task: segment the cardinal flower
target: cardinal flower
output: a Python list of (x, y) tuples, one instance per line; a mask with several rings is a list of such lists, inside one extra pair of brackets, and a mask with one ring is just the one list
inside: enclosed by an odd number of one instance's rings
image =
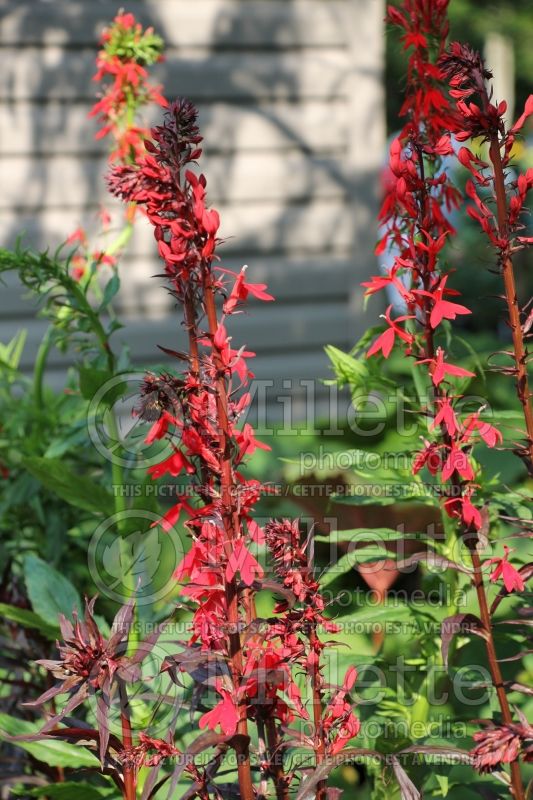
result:
[(222, 687), (221, 681), (217, 681), (216, 687), (217, 692), (223, 697), (211, 711), (207, 712), (200, 718), (199, 725), (200, 729), (207, 728), (213, 730), (219, 725), (225, 735), (229, 736), (235, 733), (239, 719), (238, 710), (229, 691)]
[(442, 472), (442, 477), (443, 481), (448, 481), (455, 471), (463, 480), (473, 480), (474, 474), (471, 464), (465, 452), (453, 442), (449, 448), (448, 455), (443, 465)]
[(451, 403), (450, 399), (446, 397), (439, 401), (438, 405), (439, 409), (434, 419), (430, 425), (430, 430), (431, 430), (443, 424), (449, 436), (453, 437), (459, 430), (457, 419)]
[(491, 722), (484, 722), (485, 729), (477, 732), (472, 736), (476, 744), (471, 753), (473, 760), (473, 765), (480, 773), (491, 772), (505, 764), (509, 764), (517, 760), (521, 753), (525, 761), (531, 761), (531, 745), (533, 738), (533, 726), (529, 725), (526, 719), (521, 717), (521, 722), (498, 726)]
[(415, 290), (413, 293), (417, 295), (424, 295), (430, 297), (434, 302), (430, 317), (430, 324), (432, 328), (435, 328), (445, 319), (455, 320), (458, 315), (471, 314), (470, 310), (464, 306), (444, 299), (444, 294), (457, 294), (456, 290), (446, 290), (446, 283), (449, 275), (444, 275), (439, 282), (436, 288), (431, 292), (423, 290)]
[(429, 363), (432, 381), (435, 386), (439, 386), (447, 375), (459, 377), (475, 377), (474, 373), (463, 368), (450, 364), (444, 360), (444, 350), (438, 346), (435, 358), (431, 359), (424, 359), (416, 363)]
[(508, 558), (511, 551), (507, 545), (504, 545), (504, 557), (496, 557), (489, 559), (484, 562), (484, 566), (493, 564), (497, 565), (490, 576), (490, 581), (494, 583), (502, 578), (507, 592), (511, 592), (515, 590), (520, 591), (524, 591), (525, 585), (523, 578), (517, 569), (509, 562)]
[(396, 337), (398, 337), (409, 345), (413, 342), (413, 335), (408, 333), (399, 326), (398, 323), (414, 318), (414, 316), (402, 316), (398, 317), (393, 321), (390, 316), (393, 305), (390, 305), (385, 312), (384, 318), (389, 326), (375, 341), (369, 349), (367, 353), (367, 357), (374, 355), (381, 350), (385, 358), (388, 358), (394, 345)]
[(482, 527), (482, 519), (480, 511), (472, 504), (469, 494), (465, 494), (462, 498), (462, 508), (461, 513), (463, 521), (468, 527), (473, 526), (477, 531)]
[(151, 524), (151, 528), (160, 525), (165, 532), (169, 532), (178, 522), (182, 511), (185, 509), (186, 513), (190, 515), (194, 513), (192, 508), (186, 501), (179, 501), (164, 514), (162, 518)]
[(258, 578), (262, 577), (264, 572), (261, 566), (253, 555), (249, 552), (243, 539), (240, 539), (232, 543), (232, 552), (227, 564), (226, 571), (226, 580), (231, 581), (234, 577), (239, 570), (243, 582), (249, 586)]
[(180, 450), (176, 450), (174, 453), (162, 462), (151, 467), (147, 470), (153, 480), (161, 477), (167, 473), (174, 477), (176, 477), (184, 470), (191, 475), (195, 470), (184, 454)]
[(341, 751), (349, 740), (358, 734), (361, 726), (353, 711), (352, 704), (346, 700), (346, 694), (353, 688), (357, 675), (356, 669), (352, 665), (347, 672), (342, 687), (335, 693), (326, 707), (323, 719), (323, 728), (329, 734), (330, 742), (328, 750), (331, 756), (335, 755)]
[[(144, 766), (158, 766), (164, 760), (178, 756), (180, 752), (172, 743), (159, 739), (151, 737), (141, 731), (139, 734), (139, 743), (145, 753)], [(153, 755), (148, 756), (148, 751), (155, 751)]]
[(235, 438), (239, 448), (239, 453), (237, 461), (239, 464), (245, 456), (250, 455), (257, 449), (268, 451), (272, 450), (270, 446), (256, 439), (254, 433), (252, 426), (247, 422), (243, 427), (242, 431), (236, 431)]
[(465, 429), (464, 440), (469, 438), (472, 432), (477, 431), (488, 447), (494, 447), (503, 441), (502, 433), (495, 427), (490, 424), (479, 419), (479, 415), (477, 413), (469, 416), (465, 421)]
[(415, 476), (425, 465), (432, 475), (436, 475), (441, 465), (441, 459), (440, 452), (441, 446), (436, 443), (431, 443), (426, 440), (424, 442), (425, 448), (417, 454), (413, 462), (412, 471)]
[(156, 440), (163, 438), (167, 432), (170, 424), (175, 424), (174, 418), (165, 410), (152, 425), (144, 441), (147, 444), (151, 444)]
[[(235, 310), (239, 303), (244, 302), (250, 294), (260, 300), (265, 301), (273, 301), (274, 297), (266, 292), (267, 285), (262, 283), (258, 284), (249, 283), (245, 281), (245, 275), (247, 267), (245, 264), (242, 269), (236, 280), (230, 295), (224, 304), (224, 313), (229, 315)], [(225, 272), (229, 272), (229, 270), (222, 270)]]

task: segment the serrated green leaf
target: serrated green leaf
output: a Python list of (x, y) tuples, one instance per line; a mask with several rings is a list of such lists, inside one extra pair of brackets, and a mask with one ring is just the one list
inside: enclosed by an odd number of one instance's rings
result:
[[(99, 761), (90, 751), (80, 746), (58, 740), (51, 739), (40, 741), (22, 741), (18, 740), (12, 744), (23, 749), (28, 752), (38, 760), (50, 766), (77, 768), (86, 767), (99, 767)], [(0, 713), (0, 738), (5, 739), (9, 736), (17, 736), (30, 735), (38, 733), (42, 724), (34, 723), (16, 718), (4, 713)]]
[(21, 460), (22, 464), (27, 471), (36, 478), (45, 486), (71, 505), (95, 513), (109, 515), (114, 514), (114, 505), (112, 496), (100, 485), (86, 477), (75, 473), (67, 467), (62, 460), (39, 457), (28, 457)]
[(60, 613), (70, 618), (74, 609), (81, 615), (82, 610), (81, 601), (77, 591), (67, 578), (41, 559), (33, 555), (28, 555), (24, 561), (24, 574), (27, 591), (34, 612), (48, 624), (56, 622)]

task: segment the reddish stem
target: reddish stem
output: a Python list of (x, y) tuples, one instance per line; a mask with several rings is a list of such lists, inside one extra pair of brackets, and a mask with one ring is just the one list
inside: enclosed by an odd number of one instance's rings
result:
[[(481, 621), (486, 632), (485, 640), (488, 660), (492, 683), (495, 688), (503, 720), (507, 724), (512, 724), (513, 720), (501, 673), (494, 642), (491, 616), (489, 611), (480, 558), (477, 549), (478, 539), (477, 535), (473, 536), (467, 529), (461, 526), (461, 532), (462, 538), (466, 537), (469, 548), (474, 571), (473, 582), (476, 591)], [(434, 338), (434, 333), (430, 323), (430, 298), (425, 299), (426, 308), (424, 327), (426, 352), (424, 358), (433, 358), (435, 353)], [(513, 791), (516, 800), (524, 800), (524, 794), (519, 765), (516, 761), (511, 763), (511, 776)], [(424, 178), (424, 170), (422, 156), (419, 151), (419, 165), (423, 186), (420, 197), (420, 203), (421, 227), (423, 227), (426, 207), (427, 190)], [(452, 487), (459, 497), (463, 492), (463, 486), (455, 473), (452, 477)], [(451, 443), (451, 439), (442, 423), (441, 428), (441, 435), (443, 442), (449, 447)], [(425, 289), (428, 289), (429, 276), (427, 270), (423, 268), (421, 274)], [(439, 387), (434, 387), (434, 395), (437, 399), (442, 394)]]
[[(312, 692), (313, 716), (315, 735), (315, 743), (316, 767), (320, 766), (324, 760), (326, 753), (325, 745), (322, 727), (322, 702), (321, 679), (318, 661), (317, 663), (313, 663), (310, 673), (310, 677)], [(326, 800), (327, 794), (327, 781), (323, 780), (318, 782), (316, 789), (315, 800)], [(310, 632), (309, 639), (311, 651), (316, 654), (317, 634), (314, 624)]]
[[(521, 323), (512, 258), (508, 243), (506, 248), (502, 250), (500, 255), (505, 294), (513, 343), (514, 357), (516, 368), (516, 383), (517, 395), (522, 407), (526, 428), (526, 437), (525, 454), (527, 454), (526, 464), (529, 474), (533, 477), (533, 405), (531, 401), (532, 393), (529, 387), (526, 361), (527, 355)], [(498, 136), (496, 132), (491, 136), (489, 154), (493, 167), (494, 183), (497, 211), (498, 229), (500, 238), (508, 240), (508, 218), (504, 171), (500, 151)]]
[[(119, 687), (121, 710), (122, 743), (125, 751), (129, 751), (133, 746), (133, 740), (129, 714), (127, 710), (127, 696), (126, 687), (121, 683)], [(134, 768), (126, 762), (123, 766), (124, 774), (124, 795), (123, 793), (124, 800), (136, 800), (136, 776)]]
[[(488, 637), (485, 639), (489, 665), (493, 685), (496, 691), (504, 723), (512, 726), (513, 720), (496, 652), (492, 630), (492, 621), (489, 610), (484, 583), (480, 558), (476, 548), (477, 542), (472, 539), (468, 540), (474, 572), (473, 582), (476, 590), (480, 613), (480, 617)], [(516, 800), (525, 800), (525, 796), (519, 763), (516, 759), (510, 764), (512, 792)]]
[(268, 748), (269, 768), (274, 780), (277, 800), (289, 800), (289, 791), (282, 761), (282, 753), (279, 746), (279, 741), (278, 732), (275, 719), (270, 715), (265, 721)]
[[(217, 374), (215, 384), (219, 434), (220, 438), (219, 444), (220, 450), (222, 516), (226, 535), (225, 549), (228, 557), (232, 554), (232, 541), (240, 535), (240, 520), (235, 504), (236, 488), (233, 475), (230, 431), (228, 417), (228, 397), (224, 365), (218, 348), (213, 344), (213, 358)], [(239, 690), (243, 672), (243, 663), (240, 630), (239, 607), (239, 597), (235, 578), (225, 582), (225, 591), (229, 628), (228, 632), (230, 664), (235, 691), (238, 692), (236, 702), (239, 713), (238, 732), (248, 739), (247, 710), (246, 698), (242, 696)], [(245, 744), (242, 752), (237, 752), (239, 786), (242, 800), (253, 800), (254, 796), (248, 744)], [(218, 321), (211, 273), (206, 269), (204, 273), (204, 302), (210, 335), (213, 339), (218, 329)]]

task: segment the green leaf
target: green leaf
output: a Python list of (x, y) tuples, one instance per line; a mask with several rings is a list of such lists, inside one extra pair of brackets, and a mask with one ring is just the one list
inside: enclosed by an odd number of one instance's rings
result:
[(28, 457), (22, 459), (22, 464), (28, 472), (36, 478), (45, 486), (71, 505), (95, 513), (109, 515), (114, 514), (114, 505), (112, 496), (100, 485), (88, 478), (73, 472), (59, 459), (51, 459), (39, 457)]
[(67, 433), (64, 429), (56, 438), (51, 440), (49, 445), (43, 456), (48, 459), (56, 459), (68, 452), (77, 452), (78, 448), (86, 446), (87, 442), (87, 423), (85, 419), (75, 425)]
[(15, 370), (18, 369), (20, 361), (27, 337), (27, 330), (21, 328), (15, 335), (7, 345), (0, 344), (0, 358), (2, 362), (11, 369)]
[(110, 386), (100, 393), (101, 395), (99, 402), (105, 407), (110, 408), (116, 401), (119, 398), (125, 394), (127, 390), (127, 385), (124, 381), (117, 380), (118, 375), (114, 375), (108, 371), (91, 367), (81, 366), (79, 370), (80, 391), (84, 398), (88, 400), (92, 400), (102, 387), (108, 382), (110, 382)]
[(322, 575), (319, 582), (322, 589), (325, 588), (335, 581), (339, 576), (348, 572), (360, 565), (369, 562), (377, 562), (386, 559), (394, 558), (394, 554), (381, 547), (372, 544), (368, 546), (363, 546), (345, 554), (328, 569)]
[(49, 625), (51, 620), (56, 621), (60, 612), (70, 619), (75, 608), (81, 615), (82, 610), (80, 598), (76, 589), (63, 575), (45, 562), (33, 555), (28, 555), (24, 561), (24, 573), (27, 590), (34, 611)]
[(433, 506), (438, 507), (438, 500), (431, 488), (420, 482), (414, 481), (402, 483), (391, 481), (377, 485), (369, 484), (359, 484), (356, 491), (352, 490), (352, 494), (333, 494), (331, 498), (333, 502), (345, 505), (379, 505), (384, 506), (406, 502)]
[(389, 605), (385, 604), (378, 606), (364, 606), (357, 610), (350, 610), (347, 614), (334, 618), (334, 622), (349, 621), (353, 621), (354, 626), (367, 622), (372, 623), (380, 619), (389, 618), (395, 621), (411, 617), (411, 609), (406, 605)]
[(449, 790), (449, 779), (447, 775), (443, 774), (435, 773), (436, 779), (439, 785), (440, 793), (442, 797), (447, 797)]
[(414, 483), (421, 483), (420, 478), (412, 475), (412, 452), (398, 451), (384, 455), (378, 452), (359, 449), (352, 449), (336, 455), (340, 462), (342, 458), (343, 468), (352, 470), (356, 474), (375, 483), (389, 483), (396, 480), (402, 483), (409, 479)]
[(59, 631), (59, 627), (55, 627), (48, 621), (44, 620), (36, 613), (30, 610), (21, 608), (0, 602), (0, 614), (4, 619), (18, 624), (31, 629), (37, 629), (47, 637), (52, 640), (56, 639)]
[[(86, 749), (80, 746), (58, 740), (51, 739), (40, 741), (17, 741), (12, 743), (28, 752), (38, 760), (53, 767), (68, 767), (72, 768), (91, 767), (99, 768), (99, 762), (96, 756)], [(5, 739), (10, 736), (32, 735), (39, 732), (42, 723), (34, 723), (16, 718), (0, 712), (0, 738)]]
[(113, 375), (107, 370), (103, 370), (91, 367), (80, 366), (78, 371), (79, 373), (79, 378), (80, 390), (83, 397), (88, 400), (92, 400), (94, 396), (104, 383), (105, 384)]
[(66, 781), (62, 783), (52, 784), (31, 788), (25, 787), (18, 789), (13, 789), (12, 792), (15, 796), (32, 797), (38, 798), (43, 797), (49, 798), (52, 800), (93, 800), (93, 798), (110, 798), (114, 797), (118, 798), (121, 796), (116, 788), (112, 786), (106, 787), (97, 787), (85, 782)]
[(356, 528), (358, 529), (333, 531), (328, 535), (314, 535), (314, 541), (319, 542), (331, 543), (364, 541), (369, 541), (375, 544), (384, 541), (393, 541), (411, 538), (418, 539), (422, 541), (426, 541), (428, 537), (426, 533), (421, 533), (407, 532), (389, 528)]
[(326, 354), (330, 360), (338, 382), (341, 387), (347, 384), (354, 386), (364, 383), (370, 373), (365, 362), (346, 353), (331, 345), (326, 345), (325, 350)]
[(107, 283), (105, 287), (102, 302), (99, 309), (99, 313), (103, 312), (107, 307), (110, 303), (119, 290), (120, 286), (120, 279), (118, 273), (115, 271), (111, 278)]

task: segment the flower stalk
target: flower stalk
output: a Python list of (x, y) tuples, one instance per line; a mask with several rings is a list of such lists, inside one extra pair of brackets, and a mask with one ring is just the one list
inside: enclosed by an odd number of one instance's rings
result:
[[(402, 342), (407, 356), (415, 357), (417, 368), (425, 367), (432, 385), (432, 394), (422, 412), (428, 418), (433, 440), (426, 440), (414, 464), (414, 474), (425, 466), (432, 476), (439, 476), (443, 512), (457, 522), (459, 536), (468, 546), (473, 568), (472, 578), (478, 601), (482, 634), (485, 641), (491, 677), (505, 725), (511, 726), (513, 721), (494, 643), (492, 624), (478, 548), (483, 521), (481, 512), (472, 501), (477, 489), (475, 464), (471, 460), (471, 451), (479, 439), (492, 448), (503, 440), (499, 430), (480, 419), (481, 410), (463, 418), (457, 401), (463, 396), (452, 380), (474, 378), (473, 372), (450, 363), (438, 330), (443, 320), (455, 320), (458, 315), (471, 314), (469, 309), (446, 296), (459, 293), (448, 288), (447, 283), (451, 273), (444, 271), (442, 251), (447, 238), (455, 233), (445, 213), (459, 205), (460, 197), (441, 162), (444, 156), (453, 156), (452, 136), (462, 140), (475, 129), (490, 138), (492, 129), (492, 158), (498, 162), (500, 122), (494, 127), (464, 100), (472, 94), (471, 84), (478, 80), (476, 90), (484, 93), (483, 70), (478, 62), (474, 77), (468, 72), (475, 60), (468, 49), (455, 44), (446, 52), (448, 26), (446, 16), (447, 2), (424, 3), (419, 0), (406, 0), (401, 8), (389, 7), (389, 20), (404, 31), (403, 39), (410, 52), (406, 98), (402, 111), (408, 120), (391, 146), (390, 166), (394, 181), (389, 195), (385, 198), (380, 216), (386, 231), (376, 251), (381, 254), (389, 244), (394, 244), (398, 252), (388, 273), (365, 283), (369, 295), (391, 284), (401, 293), (409, 315), (392, 320), (389, 309), (385, 317), (388, 327), (367, 352), (370, 357), (381, 351), (386, 359), (396, 341)], [(502, 266), (507, 261), (508, 290), (513, 298), (513, 318), (520, 328), (509, 249), (503, 172), (501, 168), (495, 186), (500, 224), (488, 230), (500, 249)], [(523, 800), (524, 794), (517, 757), (510, 761), (512, 793), (519, 800)], [(469, 151), (460, 160), (467, 163), (479, 183), (485, 182), (478, 169), (486, 166)], [(506, 558), (492, 560), (505, 563), (513, 589), (524, 585), (516, 570), (508, 562)], [(488, 225), (486, 206), (477, 197), (477, 215), (485, 229)], [(443, 81), (451, 76), (451, 98), (462, 97), (454, 109)], [(517, 336), (517, 344), (524, 369), (525, 356)], [(503, 113), (491, 107), (486, 117)], [(398, 323), (409, 320), (411, 326), (403, 328)], [(527, 380), (522, 399), (528, 399)]]

